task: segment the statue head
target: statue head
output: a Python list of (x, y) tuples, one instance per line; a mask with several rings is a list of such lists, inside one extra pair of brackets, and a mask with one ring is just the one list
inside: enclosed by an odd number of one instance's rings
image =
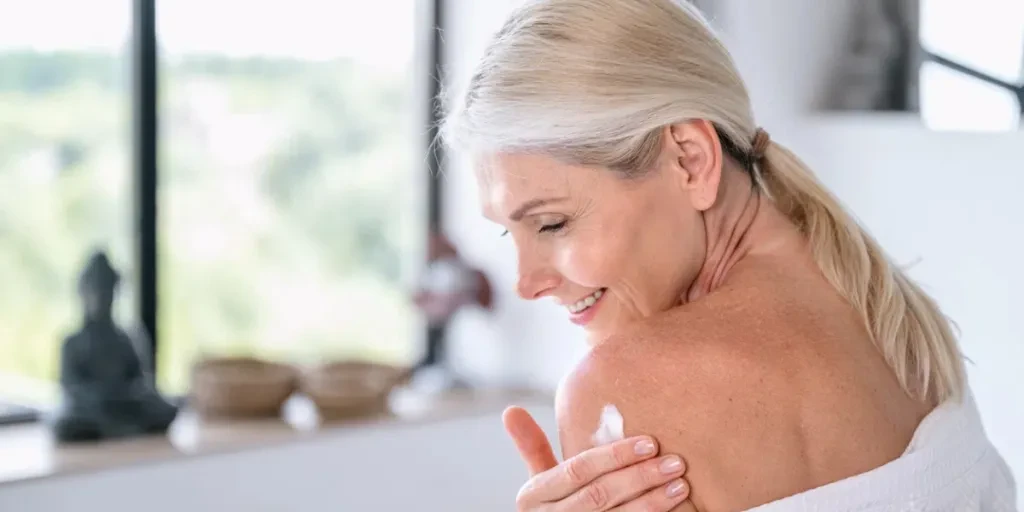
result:
[(92, 255), (79, 278), (78, 291), (84, 306), (86, 317), (90, 319), (106, 319), (111, 317), (113, 300), (120, 277), (109, 261), (104, 251), (97, 251)]

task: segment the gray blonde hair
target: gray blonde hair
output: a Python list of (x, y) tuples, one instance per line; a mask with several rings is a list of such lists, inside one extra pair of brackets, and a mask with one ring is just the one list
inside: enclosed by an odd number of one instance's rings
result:
[[(494, 37), (472, 75), (464, 93), (454, 97), (440, 131), (451, 149), (476, 154), (531, 151), (581, 165), (600, 166), (633, 176), (651, 168), (658, 155), (664, 126), (698, 118), (712, 122), (724, 141), (742, 155), (750, 155), (757, 130), (747, 89), (726, 48), (694, 6), (681, 0), (530, 0), (517, 9)], [(965, 386), (965, 370), (952, 327), (935, 302), (886, 256), (878, 244), (792, 152), (775, 142), (769, 143), (757, 168), (756, 184), (802, 231), (824, 276), (859, 313), (874, 341), (907, 393), (918, 400), (936, 402), (960, 398)]]

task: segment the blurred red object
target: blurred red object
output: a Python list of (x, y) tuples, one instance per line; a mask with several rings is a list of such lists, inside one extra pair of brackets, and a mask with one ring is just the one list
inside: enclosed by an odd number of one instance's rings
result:
[(493, 301), (491, 285), (483, 272), (470, 266), (460, 258), (454, 245), (442, 234), (435, 232), (430, 235), (428, 251), (428, 264), (419, 281), (417, 290), (413, 298), (414, 302), (426, 316), (430, 325), (439, 325), (445, 323), (462, 307), (476, 305), (489, 310)]

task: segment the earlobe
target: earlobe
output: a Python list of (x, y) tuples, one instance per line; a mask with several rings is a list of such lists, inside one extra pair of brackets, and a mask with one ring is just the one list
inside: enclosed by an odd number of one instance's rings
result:
[(695, 175), (694, 185), (691, 189), (691, 204), (699, 211), (705, 211), (711, 208), (715, 203), (719, 194), (719, 190), (721, 171), (717, 166), (713, 158), (704, 158), (704, 167), (700, 173)]
[(714, 204), (717, 198), (718, 192), (717, 182), (713, 184), (706, 182), (697, 187), (691, 195), (693, 207), (699, 211), (705, 211), (711, 208)]

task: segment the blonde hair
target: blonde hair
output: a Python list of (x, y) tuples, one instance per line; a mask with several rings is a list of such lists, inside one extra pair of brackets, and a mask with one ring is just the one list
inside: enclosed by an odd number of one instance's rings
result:
[[(700, 12), (691, 4), (677, 0), (532, 0), (519, 7), (496, 35), (479, 62), (464, 94), (454, 97), (440, 133), (454, 149), (476, 153), (520, 151), (542, 153), (574, 163), (606, 167), (631, 176), (651, 168), (660, 149), (663, 127), (694, 118), (713, 122), (724, 142), (743, 155), (750, 155), (757, 130), (746, 87), (729, 54)], [(769, 143), (755, 175), (758, 186), (801, 229), (825, 278), (859, 311), (874, 341), (907, 393), (918, 400), (936, 402), (960, 398), (965, 384), (965, 369), (951, 325), (932, 299), (891, 262), (877, 243), (793, 153), (776, 143)]]

